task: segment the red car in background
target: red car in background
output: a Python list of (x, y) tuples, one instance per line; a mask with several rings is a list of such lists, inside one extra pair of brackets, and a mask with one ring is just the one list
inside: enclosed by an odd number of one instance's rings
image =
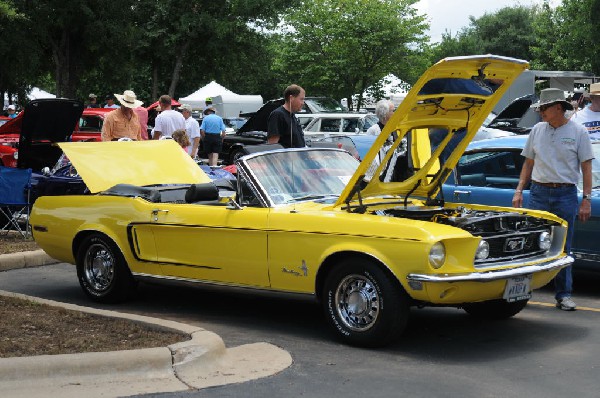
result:
[(7, 117), (2, 117), (2, 121), (0, 121), (0, 166), (11, 167), (17, 167), (17, 149), (21, 127), (22, 111), (15, 118), (11, 119)]
[(101, 141), (101, 132), (104, 119), (107, 113), (113, 111), (113, 108), (85, 108), (82, 114), (78, 124), (75, 128), (71, 140), (75, 142), (80, 141)]

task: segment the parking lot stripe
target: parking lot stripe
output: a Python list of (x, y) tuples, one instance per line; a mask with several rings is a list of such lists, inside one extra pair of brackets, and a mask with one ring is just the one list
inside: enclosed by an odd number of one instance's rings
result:
[[(528, 304), (543, 306), (548, 307), (555, 307), (555, 304), (551, 303), (547, 303), (541, 302), (530, 301)], [(578, 305), (577, 310), (581, 311), (600, 312), (600, 309), (596, 308), (586, 307), (582, 307), (579, 306)]]

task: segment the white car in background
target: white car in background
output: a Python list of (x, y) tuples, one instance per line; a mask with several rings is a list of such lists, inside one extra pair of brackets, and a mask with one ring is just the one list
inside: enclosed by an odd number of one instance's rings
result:
[(366, 134), (366, 132), (372, 125), (377, 124), (378, 120), (374, 114), (370, 113), (323, 113), (319, 114), (315, 114), (312, 120), (308, 123), (304, 129), (305, 137), (309, 139), (314, 138), (319, 138), (338, 135), (357, 134)]

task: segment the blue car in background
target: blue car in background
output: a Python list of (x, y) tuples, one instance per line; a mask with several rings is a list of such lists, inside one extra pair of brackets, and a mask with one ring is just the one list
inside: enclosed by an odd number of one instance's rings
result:
[[(521, 154), (528, 136), (514, 136), (503, 138), (476, 141), (471, 143), (459, 161), (453, 173), (443, 186), (442, 192), (445, 201), (449, 202), (503, 206), (512, 206), (512, 199), (519, 180), (521, 169), (525, 159)], [(600, 141), (592, 141), (595, 158), (592, 165), (593, 174), (592, 187), (592, 214), (590, 219), (584, 223), (576, 221), (574, 239), (572, 246), (572, 255), (576, 259), (575, 268), (600, 270), (600, 244), (598, 244), (598, 234), (600, 234)], [(528, 186), (523, 193), (525, 207), (529, 198)], [(580, 201), (582, 193), (582, 181), (578, 185)]]

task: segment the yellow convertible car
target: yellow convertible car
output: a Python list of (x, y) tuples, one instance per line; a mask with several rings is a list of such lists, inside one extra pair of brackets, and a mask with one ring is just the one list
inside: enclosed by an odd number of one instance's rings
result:
[(400, 336), (405, 327), (411, 306), (459, 306), (474, 316), (508, 318), (523, 310), (533, 290), (546, 284), (573, 259), (564, 253), (567, 223), (550, 213), (520, 209), (444, 203), (440, 188), (495, 103), (528, 64), (520, 60), (488, 55), (444, 59), (430, 68), (413, 87), (361, 163), (345, 151), (335, 148), (280, 149), (253, 153), (237, 160), (237, 181), (211, 181), (173, 141), (66, 143), (60, 144), (92, 194), (42, 197), (35, 202), (30, 219), (35, 240), (49, 255), (61, 261), (75, 264), (80, 284), (92, 301), (117, 302), (130, 298), (139, 279), (178, 280), (311, 295), (319, 301), (332, 328), (345, 343), (364, 346), (381, 346)]

